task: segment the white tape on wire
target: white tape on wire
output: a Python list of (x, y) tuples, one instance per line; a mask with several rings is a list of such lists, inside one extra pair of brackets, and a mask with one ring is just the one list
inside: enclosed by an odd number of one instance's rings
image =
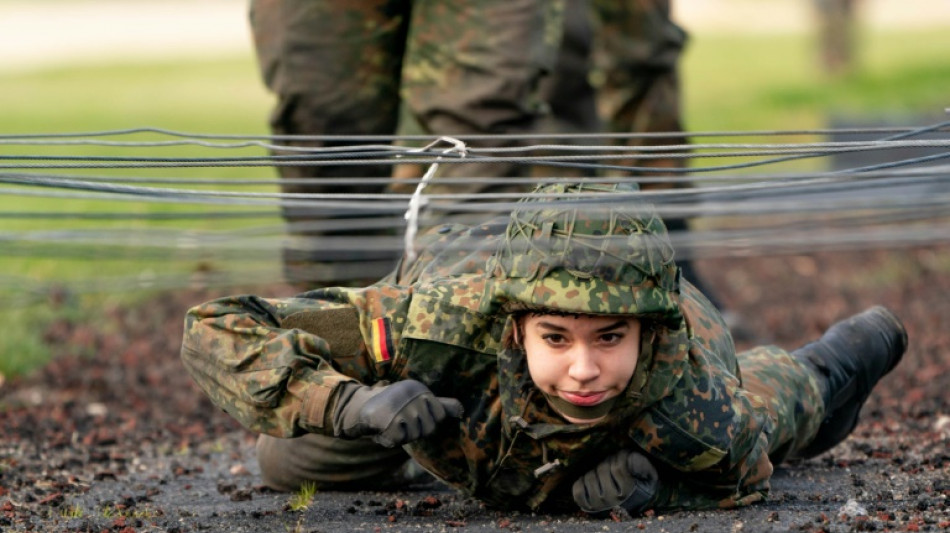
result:
[[(404, 217), (407, 222), (405, 237), (405, 257), (407, 262), (413, 261), (417, 256), (414, 245), (414, 240), (418, 231), (419, 215), (421, 208), (426, 204), (426, 198), (422, 196), (422, 191), (437, 171), (442, 156), (440, 154), (429, 167), (421, 179), (411, 197)], [(463, 159), (467, 154), (467, 147), (463, 141), (450, 137), (443, 136), (431, 143), (419, 149), (409, 150), (413, 152), (423, 152), (442, 142), (450, 143), (452, 146), (442, 151), (442, 155), (454, 152), (458, 152)]]

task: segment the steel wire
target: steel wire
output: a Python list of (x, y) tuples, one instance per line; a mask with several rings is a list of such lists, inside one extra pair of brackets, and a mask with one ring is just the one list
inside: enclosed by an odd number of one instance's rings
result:
[[(679, 257), (806, 253), (818, 251), (947, 244), (950, 239), (950, 164), (950, 138), (911, 140), (920, 134), (947, 133), (950, 121), (923, 127), (739, 132), (689, 132), (691, 138), (823, 137), (839, 133), (886, 136), (870, 141), (760, 142), (710, 142), (648, 146), (596, 145), (589, 141), (619, 142), (672, 137), (680, 133), (585, 135), (464, 136), (462, 140), (513, 139), (524, 146), (486, 149), (470, 147), (464, 157), (434, 148), (414, 148), (406, 144), (433, 140), (427, 136), (273, 136), (198, 134), (151, 128), (72, 133), (0, 135), (0, 151), (31, 147), (51, 151), (79, 150), (83, 153), (1, 153), (0, 196), (10, 206), (0, 211), (0, 245), (6, 258), (21, 261), (92, 261), (120, 266), (68, 282), (81, 292), (187, 287), (199, 282), (219, 286), (280, 280), (281, 251), (290, 243), (302, 250), (355, 258), (368, 249), (397, 254), (404, 249), (404, 217), (411, 194), (383, 192), (393, 182), (389, 177), (319, 178), (325, 186), (376, 185), (382, 192), (372, 194), (338, 193), (293, 194), (277, 192), (278, 180), (261, 178), (167, 176), (168, 169), (215, 168), (227, 175), (232, 169), (286, 166), (354, 166), (412, 164), (508, 163), (545, 168), (548, 176), (512, 178), (509, 185), (559, 181), (681, 183), (688, 178), (692, 188), (637, 192), (626, 195), (584, 195), (568, 205), (595, 210), (619, 202), (646, 200), (666, 219), (689, 219), (692, 229), (670, 233)], [(523, 193), (465, 192), (425, 194), (419, 230), (420, 235), (449, 223), (473, 223), (514, 209)], [(335, 279), (341, 270), (358, 280), (390, 269), (389, 261), (336, 260), (316, 265), (317, 278)], [(0, 291), (17, 295), (6, 302), (37, 301), (56, 281), (40, 281), (22, 273), (0, 275)], [(838, 169), (804, 171), (782, 169), (788, 162), (834, 158), (845, 154), (883, 154), (890, 160)], [(89, 155), (85, 150), (180, 150), (184, 148), (225, 153), (221, 156)], [(113, 171), (123, 168), (161, 171), (161, 176), (35, 172), (52, 169)], [(661, 159), (692, 162), (683, 169), (655, 168), (612, 162)], [(497, 178), (438, 179), (444, 189), (497, 182)], [(286, 209), (305, 210), (317, 219), (293, 224), (281, 221)], [(294, 155), (247, 155), (247, 149), (298, 152)], [(623, 173), (579, 178), (561, 174), (578, 169), (593, 173)], [(173, 140), (129, 140), (112, 138), (156, 134)], [(287, 141), (358, 145), (290, 147)], [(115, 275), (127, 263), (140, 274)], [(587, 145), (531, 142), (551, 139)], [(400, 185), (418, 186), (419, 178), (399, 181)], [(735, 160), (725, 164), (708, 164), (713, 159)], [(312, 183), (302, 178), (284, 184)], [(305, 232), (322, 236), (300, 237)]]

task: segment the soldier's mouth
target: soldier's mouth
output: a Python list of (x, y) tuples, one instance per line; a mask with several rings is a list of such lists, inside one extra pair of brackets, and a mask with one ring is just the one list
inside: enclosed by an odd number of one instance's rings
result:
[(577, 406), (591, 406), (599, 404), (607, 397), (607, 391), (593, 392), (565, 391), (559, 391), (559, 396), (565, 400)]

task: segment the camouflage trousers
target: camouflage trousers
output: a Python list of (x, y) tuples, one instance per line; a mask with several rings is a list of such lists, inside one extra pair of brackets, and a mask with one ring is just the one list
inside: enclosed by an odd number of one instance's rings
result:
[[(490, 0), (451, 2), (396, 0), (252, 0), (251, 25), (263, 80), (278, 99), (270, 121), (274, 135), (393, 135), (397, 130), (400, 103), (404, 102), (427, 133), (442, 134), (529, 133), (544, 107), (536, 92), (541, 76), (552, 69), (561, 37), (561, 0)], [(390, 177), (392, 170), (389, 165), (315, 165), (279, 166), (285, 193), (375, 193), (383, 189), (377, 184), (322, 185), (320, 178)], [(295, 207), (282, 210), (291, 235), (303, 237), (285, 253), (285, 261), (305, 267), (310, 262), (331, 262), (337, 259), (318, 252), (323, 246), (305, 237), (348, 234), (346, 221), (329, 229), (319, 220), (356, 218), (360, 213)], [(511, 176), (518, 173), (513, 163), (505, 168), (482, 164), (452, 165), (441, 165), (444, 176)], [(378, 277), (393, 268), (398, 253), (367, 251), (363, 261), (382, 261), (379, 269), (365, 273), (367, 278)], [(294, 140), (283, 141), (297, 147), (353, 146), (353, 139)], [(512, 140), (472, 142), (484, 146), (512, 145)], [(454, 187), (451, 192), (470, 192)], [(305, 271), (301, 279), (312, 279)]]
[[(678, 69), (681, 55), (687, 41), (687, 33), (671, 20), (671, 0), (641, 0), (621, 2), (614, 0), (566, 0), (564, 31), (555, 71), (542, 81), (541, 92), (551, 111), (541, 120), (539, 129), (549, 132), (663, 134), (651, 137), (631, 137), (613, 144), (648, 147), (689, 144), (682, 121), (681, 91)], [(628, 159), (608, 161), (612, 165), (640, 170), (611, 170), (596, 172), (574, 172), (579, 176), (602, 175), (611, 177), (639, 175), (641, 190), (685, 189), (691, 185), (684, 171), (688, 160), (678, 157), (632, 157)], [(699, 286), (719, 309), (724, 307), (716, 292), (706, 285), (689, 259), (676, 259), (684, 277)], [(685, 218), (665, 217), (666, 228), (674, 234), (688, 231), (688, 222)], [(541, 177), (554, 171), (564, 176), (566, 170), (534, 167), (533, 174)], [(587, 143), (604, 144), (604, 139), (588, 138)]]
[[(669, 18), (669, 0), (618, 2), (607, 0), (492, 0), (447, 3), (417, 0), (252, 0), (250, 17), (262, 78), (278, 99), (269, 121), (274, 135), (383, 135), (416, 133), (429, 135), (522, 134), (545, 132), (640, 132), (681, 131), (678, 81), (675, 67), (686, 35)], [(283, 213), (291, 240), (283, 255), (289, 280), (335, 282), (350, 278), (355, 266), (363, 281), (378, 278), (391, 269), (399, 253), (376, 245), (359, 252), (327, 252), (329, 240), (364, 235), (393, 236), (401, 222), (394, 217), (380, 217), (376, 223), (356, 219), (366, 216), (358, 210), (318, 208), (285, 204)], [(384, 186), (355, 182), (327, 185), (320, 178), (419, 177), (420, 168), (393, 169), (388, 165), (317, 165), (296, 161), (278, 166), (284, 193), (379, 193)], [(430, 193), (482, 193), (524, 191), (530, 187), (505, 184), (506, 177), (551, 175), (551, 169), (507, 163), (441, 164), (439, 177), (499, 177), (498, 181), (452, 185), (436, 182), (426, 190)], [(281, 143), (297, 147), (325, 147), (354, 145), (353, 139), (285, 139)], [(506, 147), (525, 143), (509, 139), (471, 140), (471, 147)], [(652, 159), (621, 163), (651, 167), (681, 166), (682, 160)], [(673, 137), (639, 142), (646, 144), (685, 143), (685, 139)], [(590, 175), (590, 171), (556, 168), (557, 175)], [(412, 192), (413, 184), (390, 187), (392, 192)]]
[[(396, 489), (419, 481), (423, 474), (402, 448), (391, 449), (380, 446), (368, 439), (346, 440), (315, 434), (310, 434), (294, 439), (281, 439), (265, 435), (259, 436), (257, 453), (264, 483), (275, 490), (294, 491), (304, 483), (312, 483), (322, 490)], [(815, 375), (786, 351), (774, 346), (764, 346), (743, 352), (737, 355), (744, 388), (753, 394), (753, 402), (768, 413), (775, 427), (769, 437), (769, 457), (774, 465), (795, 457), (796, 451), (803, 449), (814, 437), (824, 417), (825, 411)]]
[[(618, 3), (614, 0), (564, 0), (562, 36), (553, 69), (540, 78), (538, 95), (543, 107), (530, 130), (541, 133), (667, 133), (671, 135), (627, 140), (625, 144), (648, 146), (679, 144), (684, 146), (688, 141), (683, 131), (678, 64), (687, 39), (687, 33), (671, 20), (670, 0), (642, 0)], [(685, 167), (685, 160), (678, 158), (637, 158), (612, 163), (634, 167), (658, 169)], [(434, 132), (420, 124), (410, 109), (403, 107), (398, 129), (401, 135), (421, 135)], [(532, 175), (543, 177), (555, 170), (558, 175), (592, 176), (597, 172), (556, 168), (532, 167)], [(640, 186), (645, 189), (679, 188), (689, 186), (687, 179), (656, 184), (644, 179)], [(604, 143), (602, 138), (571, 139), (571, 144)], [(404, 177), (419, 177), (421, 168), (403, 170)], [(609, 175), (630, 175), (631, 171), (611, 171)], [(656, 177), (655, 171), (631, 173)], [(483, 175), (498, 176), (497, 170)]]
[[(669, 135), (646, 138), (631, 138), (622, 142), (630, 146), (684, 145), (688, 143), (682, 123), (681, 98), (678, 65), (687, 40), (687, 33), (671, 20), (671, 0), (639, 0), (620, 2), (613, 0), (566, 0), (564, 33), (555, 71), (541, 83), (543, 97), (550, 107), (547, 131), (593, 133), (664, 133)], [(662, 176), (661, 168), (685, 168), (685, 159), (658, 157), (610, 161), (611, 164), (652, 170), (607, 171), (608, 175)], [(656, 183), (641, 179), (643, 190), (686, 187), (690, 183), (685, 179)]]

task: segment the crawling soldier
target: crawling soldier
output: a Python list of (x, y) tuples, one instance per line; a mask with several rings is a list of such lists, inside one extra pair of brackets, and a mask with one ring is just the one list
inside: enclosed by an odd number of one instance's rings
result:
[(282, 300), (238, 295), (197, 306), (187, 313), (182, 355), (186, 368), (214, 402), (260, 436), (257, 453), (266, 484), (289, 491), (308, 481), (325, 490), (373, 489), (400, 484), (419, 466), (446, 483), (493, 506), (551, 512), (578, 509), (597, 514), (619, 506), (631, 513), (748, 505), (767, 496), (773, 466), (787, 459), (817, 456), (849, 436), (874, 385), (899, 362), (908, 344), (904, 327), (890, 311), (877, 306), (834, 325), (818, 340), (792, 352), (768, 345), (738, 354), (718, 311), (677, 270), (664, 224), (635, 191), (621, 186), (562, 185), (545, 186), (529, 196), (508, 216), (474, 227), (444, 226), (432, 234), (416, 260), (401, 265), (390, 277), (363, 289), (324, 288)]

